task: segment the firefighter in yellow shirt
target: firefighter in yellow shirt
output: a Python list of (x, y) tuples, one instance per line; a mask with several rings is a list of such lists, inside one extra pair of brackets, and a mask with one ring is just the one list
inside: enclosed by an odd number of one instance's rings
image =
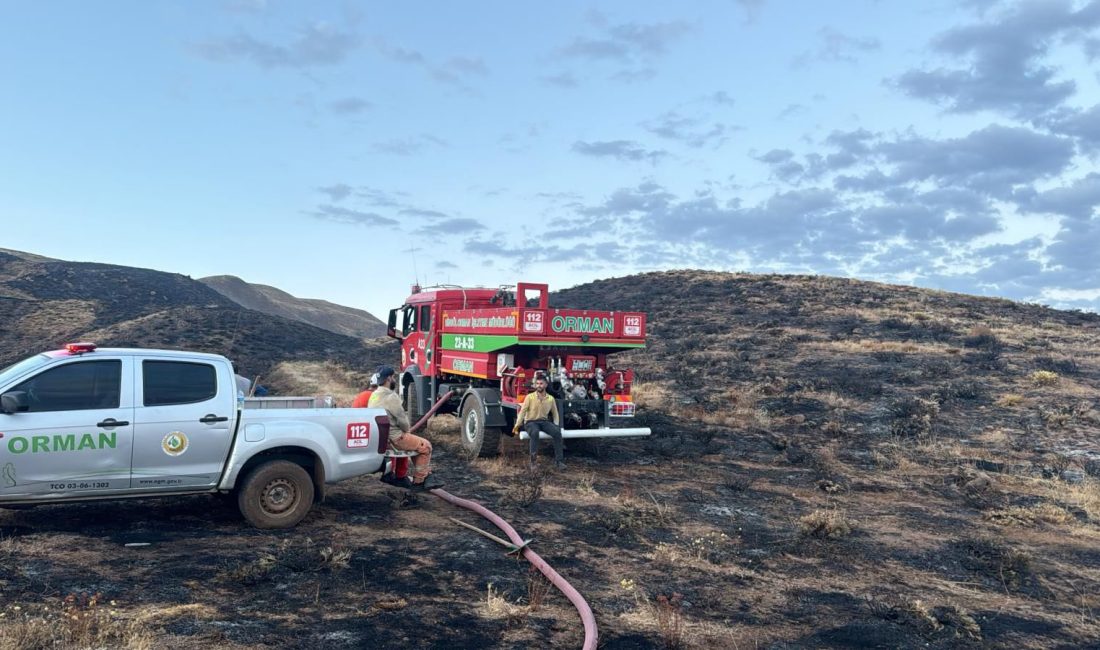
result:
[(544, 375), (538, 375), (535, 380), (536, 392), (527, 394), (519, 411), (513, 433), (518, 433), (521, 428), (528, 434), (530, 441), (530, 469), (536, 467), (540, 433), (546, 433), (553, 439), (556, 465), (560, 470), (565, 467), (563, 459), (563, 443), (558, 412), (553, 396), (546, 393), (547, 381)]

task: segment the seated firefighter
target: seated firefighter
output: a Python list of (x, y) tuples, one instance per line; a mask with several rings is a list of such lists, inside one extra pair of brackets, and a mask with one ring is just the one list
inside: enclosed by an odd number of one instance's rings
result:
[(427, 479), (431, 472), (430, 462), (432, 450), (432, 445), (427, 439), (409, 433), (410, 425), (408, 417), (403, 408), (400, 396), (396, 391), (397, 381), (394, 368), (385, 365), (377, 371), (378, 387), (372, 394), (369, 400), (369, 406), (382, 408), (386, 410), (391, 425), (389, 445), (394, 449), (405, 451), (414, 451), (418, 454), (413, 460), (413, 468), (412, 481), (402, 486), (415, 489), (430, 490), (441, 486), (435, 483), (428, 484)]
[(563, 459), (563, 442), (557, 407), (553, 396), (547, 393), (547, 378), (540, 374), (535, 379), (535, 392), (527, 394), (518, 413), (513, 432), (517, 433), (521, 428), (528, 434), (530, 441), (530, 461), (529, 468), (533, 469), (537, 463), (538, 447), (541, 431), (546, 433), (553, 438), (556, 465), (559, 469), (565, 467)]

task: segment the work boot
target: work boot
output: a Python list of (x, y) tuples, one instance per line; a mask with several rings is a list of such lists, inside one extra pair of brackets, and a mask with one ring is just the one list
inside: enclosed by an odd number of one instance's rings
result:
[(429, 491), (443, 487), (443, 483), (429, 477), (422, 482), (418, 483), (412, 483), (412, 489), (419, 491)]
[(382, 482), (397, 487), (403, 487), (407, 489), (412, 486), (412, 480), (407, 476), (396, 477), (393, 472), (388, 472), (382, 475)]
[(392, 476), (388, 479), (383, 478), (383, 481), (395, 487), (406, 489), (409, 489), (413, 487), (413, 483), (409, 477), (403, 477), (399, 479), (393, 478)]
[(563, 461), (559, 460), (555, 462), (555, 466), (558, 470), (562, 470), (566, 469), (566, 465)]

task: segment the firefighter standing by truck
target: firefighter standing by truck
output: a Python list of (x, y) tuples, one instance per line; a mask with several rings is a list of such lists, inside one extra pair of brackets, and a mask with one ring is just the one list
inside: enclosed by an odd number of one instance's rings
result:
[(556, 467), (562, 470), (565, 466), (563, 459), (563, 440), (558, 415), (558, 411), (553, 396), (546, 392), (547, 380), (545, 376), (540, 374), (535, 379), (536, 392), (527, 394), (518, 413), (513, 432), (517, 433), (521, 428), (528, 434), (530, 441), (530, 468), (534, 469), (537, 463), (538, 446), (541, 432), (547, 433), (553, 439)]
[(400, 395), (396, 392), (397, 384), (394, 368), (384, 365), (377, 371), (378, 387), (370, 397), (369, 406), (385, 409), (392, 425), (399, 431), (398, 435), (390, 438), (390, 446), (401, 451), (414, 451), (418, 454), (413, 460), (412, 488), (428, 490), (438, 488), (439, 484), (428, 484), (427, 479), (431, 472), (430, 466), (432, 446), (429, 441), (421, 437), (408, 433), (411, 425), (402, 405)]

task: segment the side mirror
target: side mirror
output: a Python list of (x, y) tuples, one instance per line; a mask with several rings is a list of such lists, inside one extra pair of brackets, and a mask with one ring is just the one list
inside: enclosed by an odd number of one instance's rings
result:
[(18, 412), (25, 412), (29, 410), (29, 405), (26, 393), (22, 391), (11, 391), (0, 396), (0, 413), (9, 415)]
[(396, 327), (397, 317), (397, 309), (391, 309), (389, 312), (387, 326), (387, 336), (394, 338), (398, 338)]

